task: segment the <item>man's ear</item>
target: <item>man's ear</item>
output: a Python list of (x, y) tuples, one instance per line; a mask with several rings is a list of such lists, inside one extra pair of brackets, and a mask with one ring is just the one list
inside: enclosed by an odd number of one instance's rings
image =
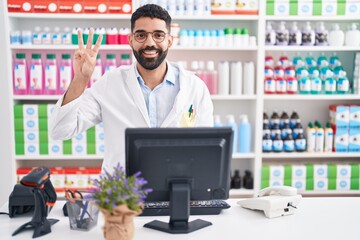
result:
[(173, 43), (173, 37), (171, 34), (168, 39), (168, 47), (171, 47)]

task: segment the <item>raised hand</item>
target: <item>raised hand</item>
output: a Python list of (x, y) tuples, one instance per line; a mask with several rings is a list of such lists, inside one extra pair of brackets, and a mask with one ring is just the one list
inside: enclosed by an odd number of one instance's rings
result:
[(73, 61), (74, 77), (75, 78), (81, 79), (81, 81), (88, 82), (94, 70), (96, 62), (96, 57), (100, 48), (101, 43), (102, 39), (102, 35), (99, 36), (94, 46), (92, 44), (94, 31), (92, 27), (89, 32), (89, 36), (85, 48), (83, 40), (82, 30), (78, 30), (78, 48), (75, 52)]

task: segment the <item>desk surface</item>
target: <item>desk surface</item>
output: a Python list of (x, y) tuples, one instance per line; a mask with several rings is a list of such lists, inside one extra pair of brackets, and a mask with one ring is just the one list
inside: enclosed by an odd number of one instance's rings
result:
[[(149, 240), (168, 239), (185, 239), (189, 240), (214, 239), (255, 239), (294, 240), (317, 239), (337, 240), (339, 239), (356, 240), (360, 239), (359, 222), (360, 224), (360, 198), (352, 197), (344, 198), (303, 198), (299, 204), (297, 212), (293, 215), (270, 219), (266, 218), (262, 212), (244, 209), (237, 206), (235, 198), (227, 201), (233, 207), (223, 211), (220, 215), (208, 216), (191, 216), (190, 220), (201, 218), (212, 222), (212, 226), (197, 231), (189, 234), (183, 234), (173, 235), (142, 227), (144, 224), (155, 219), (155, 217), (137, 217), (135, 221), (135, 239), (145, 239)], [(70, 239), (79, 240), (84, 239), (88, 240), (103, 239), (101, 227), (103, 224), (103, 219), (100, 214), (98, 225), (88, 232), (70, 230), (68, 219), (62, 215), (62, 207), (64, 202), (58, 201), (48, 217), (61, 220), (52, 227), (52, 233), (35, 239), (44, 240)], [(8, 240), (6, 239), (18, 240), (31, 239), (33, 231), (28, 230), (13, 237), (11, 235), (17, 228), (17, 227), (30, 220), (32, 216), (21, 216), (11, 219), (5, 215), (0, 215), (0, 240)], [(169, 217), (156, 217), (156, 219), (168, 222)], [(8, 212), (7, 206), (2, 206), (1, 211)]]

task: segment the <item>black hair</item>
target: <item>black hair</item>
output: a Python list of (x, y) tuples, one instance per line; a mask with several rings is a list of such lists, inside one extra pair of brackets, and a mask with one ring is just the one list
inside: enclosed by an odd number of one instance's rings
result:
[(147, 4), (140, 7), (132, 14), (131, 19), (131, 32), (134, 29), (136, 20), (143, 17), (148, 17), (152, 19), (155, 18), (165, 21), (167, 29), (170, 32), (171, 17), (170, 16), (166, 9), (163, 8), (158, 5), (154, 4)]

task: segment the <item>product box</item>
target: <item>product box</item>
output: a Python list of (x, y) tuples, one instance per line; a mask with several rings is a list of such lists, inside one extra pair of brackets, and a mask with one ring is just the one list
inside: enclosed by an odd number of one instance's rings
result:
[(77, 167), (79, 168), (64, 168), (65, 176), (65, 189), (67, 189), (86, 190), (88, 186), (88, 174), (86, 168), (82, 167)]
[(341, 130), (345, 130), (349, 129), (350, 115), (350, 108), (349, 106), (341, 105), (331, 105), (329, 106), (330, 114), (330, 123), (333, 125), (335, 125), (336, 129)]
[(347, 130), (343, 131), (343, 130), (340, 131), (332, 126), (333, 127), (334, 135), (334, 152), (348, 152), (349, 150), (349, 133)]
[(84, 1), (84, 7), (83, 5), (84, 13), (95, 14), (107, 13), (108, 9), (107, 8), (106, 1), (100, 0), (86, 0), (88, 1)]
[[(324, 16), (335, 16), (337, 15), (338, 5), (338, 1), (336, 0), (333, 0), (329, 1), (322, 1), (322, 8), (321, 15)], [(341, 4), (343, 7), (344, 9), (344, 0)]]
[(291, 186), (296, 188), (299, 191), (305, 191), (306, 189), (306, 179), (293, 179), (292, 182)]
[(282, 179), (283, 181), (284, 177), (284, 166), (280, 165), (271, 165), (270, 168), (270, 173), (269, 177), (270, 177), (269, 179), (270, 181), (274, 179)]
[(350, 179), (337, 179), (336, 182), (336, 190), (350, 190), (351, 186), (351, 184)]
[(88, 176), (88, 188), (90, 188), (94, 187), (94, 182), (95, 180), (99, 180), (100, 179), (101, 169), (102, 168), (92, 167), (94, 168), (89, 167), (87, 168)]
[(231, 0), (216, 0), (211, 2), (211, 14), (215, 14), (213, 15), (220, 14), (235, 14), (235, 5), (236, 5), (235, 1)]
[(31, 0), (7, 0), (7, 4), (8, 12), (22, 12), (26, 13), (27, 12), (31, 12), (33, 11), (33, 7), (32, 2)]
[(346, 0), (345, 9), (345, 15), (348, 16), (359, 16), (360, 14), (360, 1), (358, 0)]
[(73, 142), (72, 145), (72, 154), (74, 155), (83, 156), (87, 154), (86, 150), (87, 148), (86, 143), (78, 142)]
[(54, 187), (56, 192), (63, 192), (65, 187), (65, 172), (63, 168), (59, 167), (53, 167), (55, 168), (50, 168), (50, 172), (51, 176), (50, 179)]
[(293, 165), (292, 168), (292, 178), (293, 180), (298, 179), (305, 179), (306, 177), (306, 166), (304, 165)]
[(48, 145), (49, 150), (49, 154), (50, 156), (54, 156), (63, 155), (63, 142), (61, 141), (50, 141)]
[(24, 154), (27, 156), (36, 156), (40, 155), (39, 148), (39, 144), (37, 143), (24, 143)]
[(258, 15), (258, 0), (244, 0), (242, 1), (236, 1), (235, 8), (235, 14), (253, 15)]
[(301, 16), (312, 16), (313, 14), (313, 6), (314, 6), (311, 2), (307, 1), (299, 1), (298, 4), (298, 15)]
[(328, 190), (328, 179), (326, 178), (314, 178), (314, 190), (317, 191), (324, 191)]
[(326, 164), (314, 164), (314, 179), (328, 178), (328, 165)]
[(100, 142), (100, 143), (97, 142), (95, 146), (96, 146), (96, 154), (98, 154), (103, 155), (105, 152), (105, 144)]
[(269, 187), (282, 186), (284, 185), (284, 179), (271, 179), (269, 182)]
[(360, 129), (350, 129), (349, 134), (349, 140), (348, 151), (351, 152), (360, 152)]
[(108, 6), (108, 13), (115, 14), (131, 14), (132, 10), (132, 1), (130, 0), (107, 0), (106, 3), (107, 1), (106, 5)]
[(39, 133), (40, 132), (31, 130), (28, 130), (24, 131), (24, 142), (27, 143), (39, 143)]
[(353, 190), (358, 190), (360, 189), (359, 184), (360, 186), (359, 182), (360, 182), (359, 178), (351, 178), (350, 181), (350, 189)]
[(349, 108), (349, 126), (350, 130), (354, 129), (355, 130), (360, 130), (360, 106), (358, 105), (350, 105)]
[(62, 0), (58, 2), (58, 8), (59, 13), (73, 13), (71, 14), (78, 13), (83, 13), (83, 1), (81, 0)]
[[(17, 105), (21, 108), (22, 105), (23, 114), (23, 118), (25, 119), (34, 118), (38, 118), (39, 116), (38, 105), (36, 104), (25, 104), (21, 105)], [(15, 118), (17, 115), (16, 113), (16, 115)]]
[[(44, 0), (32, 0), (33, 8), (33, 12), (36, 13), (54, 13), (58, 12), (58, 0), (42, 1)], [(61, 2), (60, 0), (59, 2)]]

